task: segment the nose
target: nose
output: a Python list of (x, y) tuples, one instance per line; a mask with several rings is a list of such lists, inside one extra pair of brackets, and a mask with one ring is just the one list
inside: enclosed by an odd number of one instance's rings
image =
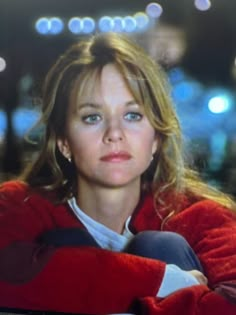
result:
[(124, 140), (124, 134), (123, 129), (119, 122), (117, 121), (114, 121), (107, 123), (105, 132), (104, 133), (104, 143), (114, 143), (119, 142)]

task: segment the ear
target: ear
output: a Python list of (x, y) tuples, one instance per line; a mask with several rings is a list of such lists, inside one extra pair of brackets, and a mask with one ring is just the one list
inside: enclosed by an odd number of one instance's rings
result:
[(57, 146), (62, 155), (67, 159), (70, 159), (71, 157), (71, 152), (69, 144), (66, 138), (58, 138), (57, 141)]

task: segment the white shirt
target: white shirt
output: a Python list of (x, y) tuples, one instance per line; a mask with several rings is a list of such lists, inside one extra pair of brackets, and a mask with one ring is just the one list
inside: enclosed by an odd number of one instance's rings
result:
[[(128, 227), (131, 217), (127, 219), (124, 230), (122, 234), (120, 234), (110, 229), (104, 225), (96, 221), (82, 211), (77, 204), (74, 197), (70, 199), (69, 198), (68, 202), (72, 210), (76, 216), (83, 224), (96, 241), (102, 248), (107, 249), (114, 251), (120, 252), (124, 249), (127, 244), (134, 236)], [(163, 298), (176, 291), (180, 289), (200, 284), (199, 283), (196, 278), (187, 272), (181, 269), (177, 266), (173, 264), (167, 264), (165, 270), (164, 276), (160, 287), (158, 293), (157, 291), (157, 296)]]

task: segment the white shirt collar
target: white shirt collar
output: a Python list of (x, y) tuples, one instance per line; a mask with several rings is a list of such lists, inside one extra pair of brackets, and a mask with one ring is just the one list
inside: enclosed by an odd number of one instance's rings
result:
[(122, 251), (130, 240), (134, 235), (131, 232), (128, 227), (131, 217), (126, 220), (124, 230), (122, 234), (120, 234), (110, 229), (104, 225), (96, 221), (82, 211), (77, 204), (76, 199), (73, 197), (67, 201), (76, 216), (81, 221), (88, 231), (102, 248), (111, 250), (116, 251)]

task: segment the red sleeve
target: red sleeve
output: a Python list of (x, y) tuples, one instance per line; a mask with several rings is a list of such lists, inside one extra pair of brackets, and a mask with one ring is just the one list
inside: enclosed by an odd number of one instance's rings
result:
[(4, 307), (24, 309), (78, 313), (97, 314), (127, 312), (134, 301), (145, 296), (155, 296), (162, 280), (165, 264), (157, 261), (121, 253), (115, 253), (110, 251), (88, 247), (65, 247), (57, 249), (37, 244), (34, 240), (44, 231), (55, 227), (55, 223), (58, 219), (60, 208), (56, 209), (57, 214), (53, 214), (48, 202), (38, 196), (28, 195), (26, 187), (22, 184), (12, 183), (1, 186), (0, 191), (0, 231), (1, 235), (0, 242), (0, 306)]
[(219, 315), (236, 315), (236, 305), (231, 303), (226, 299), (220, 295), (210, 290), (207, 286), (199, 285), (177, 291), (177, 292), (164, 299), (159, 299), (151, 297), (147, 297), (143, 298), (138, 301), (137, 309), (140, 313), (138, 314), (159, 315), (178, 315), (182, 314), (187, 315), (212, 315), (210, 314)]
[(187, 209), (186, 209), (171, 219), (167, 225), (169, 229), (183, 235), (188, 241), (201, 261), (205, 273), (208, 279), (210, 288), (213, 288), (222, 282), (229, 281), (236, 281), (236, 213), (225, 208), (217, 203), (208, 200), (198, 202)]
[(180, 290), (172, 294), (167, 298), (162, 300), (150, 297), (145, 297), (140, 300), (140, 306), (145, 314), (162, 315), (166, 314), (175, 315), (183, 314), (188, 315), (210, 315), (208, 314), (221, 315), (223, 314), (232, 315), (236, 314), (236, 226), (235, 213), (212, 201), (201, 201), (191, 206), (175, 216), (166, 224), (165, 230), (176, 232), (184, 236), (188, 241), (198, 256), (203, 266), (204, 272), (209, 281), (208, 286), (195, 286)]

